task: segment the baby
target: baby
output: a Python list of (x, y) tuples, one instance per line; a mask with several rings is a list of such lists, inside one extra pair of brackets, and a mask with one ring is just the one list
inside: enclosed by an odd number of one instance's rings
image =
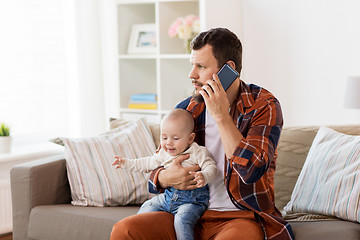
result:
[(191, 190), (178, 190), (171, 187), (167, 188), (164, 193), (158, 195), (143, 203), (138, 213), (161, 211), (165, 211), (174, 214), (174, 224), (176, 235), (178, 240), (186, 239), (184, 240), (194, 239), (194, 227), (197, 221), (207, 209), (209, 200), (209, 192), (207, 184), (215, 178), (217, 170), (216, 165), (210, 154), (205, 147), (199, 146), (194, 140), (195, 136), (194, 129), (194, 121), (190, 113), (182, 109), (175, 109), (166, 115), (161, 123), (160, 150), (152, 156), (136, 159), (126, 159), (116, 155), (113, 164), (116, 168), (122, 168), (133, 171), (149, 172), (160, 166), (168, 168), (176, 157), (182, 154), (188, 154), (191, 156), (181, 163), (185, 167), (197, 164), (202, 169), (195, 173), (195, 180), (198, 188)]

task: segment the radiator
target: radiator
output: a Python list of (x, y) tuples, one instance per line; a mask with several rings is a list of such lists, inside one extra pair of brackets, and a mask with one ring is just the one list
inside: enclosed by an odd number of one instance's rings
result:
[(0, 183), (0, 234), (2, 234), (12, 232), (12, 208), (11, 195), (10, 184), (10, 180), (1, 180)]

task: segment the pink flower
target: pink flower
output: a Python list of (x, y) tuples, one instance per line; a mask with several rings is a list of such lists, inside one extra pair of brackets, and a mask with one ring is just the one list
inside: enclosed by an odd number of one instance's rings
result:
[(189, 15), (185, 17), (185, 22), (188, 26), (192, 26), (195, 21), (200, 19), (198, 18), (200, 17), (193, 15)]
[(200, 29), (199, 17), (194, 15), (190, 15), (183, 17), (179, 17), (173, 21), (168, 30), (168, 36), (172, 38), (177, 37), (181, 39), (190, 39), (194, 37), (195, 35), (199, 33)]

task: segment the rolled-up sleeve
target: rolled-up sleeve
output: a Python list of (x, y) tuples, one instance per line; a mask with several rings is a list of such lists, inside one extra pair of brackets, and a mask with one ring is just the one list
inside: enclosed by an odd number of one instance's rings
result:
[(279, 102), (275, 99), (271, 99), (262, 102), (261, 104), (257, 103), (255, 110), (250, 110), (244, 115), (244, 119), (250, 119), (246, 128), (248, 130), (246, 136), (243, 132), (243, 137), (237, 147), (232, 156), (229, 160), (232, 167), (246, 185), (254, 183), (260, 179), (268, 169), (272, 160), (273, 160), (278, 142), (280, 137), (283, 121), (281, 109)]
[(164, 169), (165, 168), (161, 166), (152, 171), (148, 183), (149, 192), (155, 194), (157, 194), (162, 192), (166, 189), (160, 187), (158, 180), (158, 176), (160, 172), (160, 171)]

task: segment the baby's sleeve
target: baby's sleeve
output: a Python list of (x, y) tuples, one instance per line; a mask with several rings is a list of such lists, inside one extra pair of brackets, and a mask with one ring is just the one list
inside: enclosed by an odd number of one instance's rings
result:
[(215, 161), (212, 159), (211, 155), (208, 150), (204, 147), (200, 147), (196, 153), (197, 164), (199, 165), (201, 169), (200, 171), (203, 175), (205, 180), (205, 184), (207, 184), (213, 180), (215, 179), (217, 173), (217, 169)]
[(131, 171), (145, 172), (146, 173), (151, 171), (155, 169), (160, 166), (158, 160), (157, 162), (156, 154), (152, 156), (150, 156), (134, 159), (125, 159), (125, 162), (123, 166), (124, 169)]

